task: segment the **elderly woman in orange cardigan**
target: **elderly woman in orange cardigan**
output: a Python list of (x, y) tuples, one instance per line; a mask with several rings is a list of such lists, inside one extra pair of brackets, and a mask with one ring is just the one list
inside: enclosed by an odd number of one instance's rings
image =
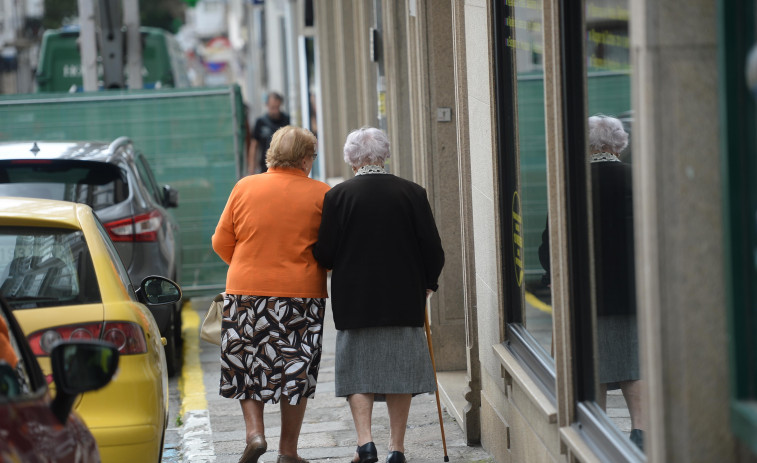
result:
[(268, 172), (243, 178), (234, 187), (212, 238), (213, 249), (228, 265), (222, 328), (220, 396), (240, 400), (246, 428), (246, 447), (239, 463), (255, 463), (267, 448), (263, 418), (264, 404), (281, 404), (281, 421), (278, 463), (302, 463), (296, 448), (308, 398), (314, 397), (321, 354), (323, 321), (327, 294), (325, 269), (317, 264), (312, 254), (321, 219), (323, 201), (328, 185), (308, 177), (316, 156), (316, 137), (306, 129), (287, 126), (276, 131), (266, 157)]

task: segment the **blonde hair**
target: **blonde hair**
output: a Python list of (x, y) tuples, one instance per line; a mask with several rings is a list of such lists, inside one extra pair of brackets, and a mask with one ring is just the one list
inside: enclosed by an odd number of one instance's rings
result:
[(290, 125), (278, 129), (273, 135), (271, 143), (266, 155), (266, 164), (268, 168), (275, 167), (299, 167), (302, 160), (309, 156), (314, 156), (316, 153), (317, 138), (307, 129)]

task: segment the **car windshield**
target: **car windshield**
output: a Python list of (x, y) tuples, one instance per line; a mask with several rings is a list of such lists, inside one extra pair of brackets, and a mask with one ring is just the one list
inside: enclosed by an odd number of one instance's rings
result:
[(50, 199), (76, 202), (86, 204), (97, 210), (122, 202), (128, 198), (128, 184), (122, 171), (118, 166), (103, 162), (89, 161), (37, 159), (4, 161), (0, 162), (0, 196), (11, 196)]
[(0, 227), (0, 293), (13, 309), (38, 308), (65, 305), (97, 303), (101, 301), (99, 289), (92, 262), (82, 231), (51, 228), (19, 227)]

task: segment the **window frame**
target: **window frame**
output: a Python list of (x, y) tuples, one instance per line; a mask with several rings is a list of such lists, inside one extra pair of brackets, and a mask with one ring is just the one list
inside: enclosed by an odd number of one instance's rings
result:
[[(596, 363), (595, 356), (596, 297), (593, 290), (595, 277), (594, 273), (592, 240), (593, 232), (590, 201), (589, 166), (586, 161), (587, 143), (586, 139), (588, 112), (585, 29), (585, 0), (580, 0), (579, 4), (560, 2), (559, 9), (561, 56), (562, 127), (565, 140), (564, 159), (565, 168), (563, 181), (566, 186), (566, 224), (569, 297), (567, 315), (571, 321), (571, 337), (575, 419), (571, 425), (586, 441), (602, 461), (633, 462), (645, 461), (646, 457), (631, 441), (620, 432), (596, 403), (597, 385), (595, 378)], [(590, 310), (580, 309), (590, 306)]]
[[(504, 347), (520, 362), (524, 365), (540, 389), (553, 404), (557, 405), (556, 374), (554, 359), (544, 355), (544, 349), (528, 331), (524, 323), (523, 307), (525, 300), (521, 286), (517, 282), (516, 268), (512, 264), (515, 260), (513, 229), (514, 200), (520, 195), (518, 133), (517, 109), (517, 83), (515, 75), (515, 56), (505, 44), (509, 29), (505, 24), (506, 17), (513, 15), (514, 7), (506, 5), (506, 0), (495, 0), (492, 5), (493, 32), (494, 40), (493, 48), (495, 83), (494, 87), (496, 107), (496, 179), (499, 186), (498, 194), (501, 264), (500, 270), (503, 278), (505, 321), (505, 338)], [(517, 206), (521, 212), (519, 199)]]
[[(114, 244), (110, 238), (108, 232), (98, 217), (93, 214), (92, 217), (99, 235), (98, 237), (101, 241), (114, 267), (114, 271), (126, 289), (127, 294), (130, 299), (135, 302), (139, 302), (136, 296), (136, 289), (142, 282), (138, 282), (136, 287), (131, 280), (130, 275), (123, 262)], [(96, 284), (100, 284), (99, 278)]]
[(149, 192), (155, 202), (160, 206), (164, 206), (163, 190), (158, 184), (150, 167), (145, 157), (141, 153), (137, 152), (134, 157), (134, 161), (138, 176), (142, 181), (145, 187)]

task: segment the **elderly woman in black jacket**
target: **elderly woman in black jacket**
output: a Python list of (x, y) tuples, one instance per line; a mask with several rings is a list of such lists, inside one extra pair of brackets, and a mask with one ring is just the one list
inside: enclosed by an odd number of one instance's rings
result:
[(378, 459), (371, 432), (371, 415), (374, 400), (386, 400), (390, 419), (390, 438), (388, 463), (404, 463), (404, 438), (412, 395), (434, 391), (436, 387), (428, 349), (424, 335), (425, 299), (438, 288), (437, 281), (444, 263), (444, 253), (425, 190), (416, 184), (387, 173), (383, 166), (390, 154), (388, 137), (376, 128), (363, 128), (349, 133), (344, 148), (344, 157), (356, 176), (332, 188), (325, 196), (318, 240), (313, 251), (316, 260), (325, 267), (333, 270), (330, 294), (335, 325), (338, 331), (336, 349), (336, 395), (348, 398), (357, 433), (357, 449), (353, 462), (372, 463)]
[(628, 143), (628, 136), (619, 119), (598, 114), (588, 119), (595, 240), (595, 259), (597, 267), (597, 336), (600, 389), (597, 402), (605, 409), (606, 389), (621, 389), (629, 410), (632, 423), (631, 440), (643, 449), (643, 430), (645, 426), (642, 407), (636, 311), (632, 189), (631, 165), (619, 161), (619, 155)]

